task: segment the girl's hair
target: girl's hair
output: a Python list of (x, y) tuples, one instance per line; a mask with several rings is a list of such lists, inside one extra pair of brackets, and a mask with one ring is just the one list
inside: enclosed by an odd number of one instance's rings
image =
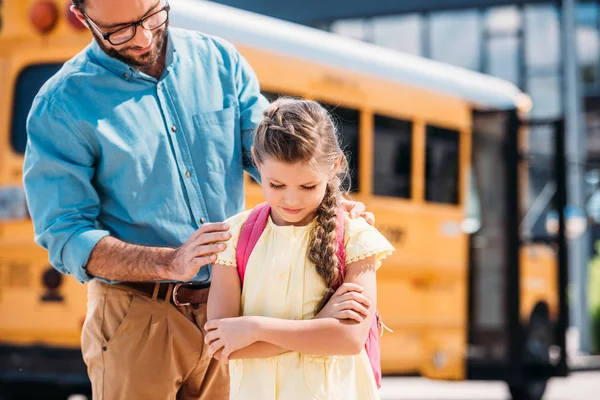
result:
[(313, 101), (288, 98), (278, 98), (264, 112), (264, 119), (258, 126), (254, 143), (254, 155), (259, 164), (268, 158), (287, 163), (306, 162), (322, 171), (332, 169), (340, 157), (342, 161), (338, 172), (328, 182), (324, 198), (316, 211), (316, 226), (312, 232), (307, 256), (316, 266), (317, 273), (326, 281), (328, 290), (316, 308), (315, 314), (322, 309), (333, 293), (333, 289), (342, 279), (337, 253), (337, 213), (342, 190), (342, 183), (347, 181), (348, 162), (338, 142), (335, 125), (329, 113), (319, 104)]

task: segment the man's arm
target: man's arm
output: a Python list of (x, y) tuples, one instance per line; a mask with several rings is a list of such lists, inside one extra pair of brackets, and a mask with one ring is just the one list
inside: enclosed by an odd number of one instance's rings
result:
[(117, 281), (157, 281), (161, 280), (188, 281), (193, 278), (201, 267), (216, 260), (216, 254), (224, 249), (224, 244), (218, 243), (228, 239), (230, 235), (227, 231), (228, 227), (226, 224), (205, 224), (192, 234), (186, 243), (176, 249), (156, 247), (149, 247), (130, 244), (109, 236), (102, 238), (93, 249), (86, 266), (86, 270), (89, 275)]
[(95, 222), (100, 210), (100, 199), (90, 180), (94, 177), (97, 150), (92, 142), (80, 131), (70, 115), (57, 103), (44, 97), (37, 97), (34, 101), (27, 123), (28, 141), (24, 162), (24, 186), (29, 210), (34, 226), (36, 243), (48, 250), (51, 264), (61, 272), (70, 274), (83, 283), (91, 278), (85, 269), (90, 253), (99, 240), (108, 235), (108, 231), (96, 228)]
[(171, 261), (173, 250), (168, 248), (145, 247), (131, 244), (121, 241), (113, 237), (107, 236), (99, 241), (92, 251), (86, 266), (86, 271), (88, 275), (99, 277), (110, 280), (119, 281), (157, 281), (165, 279), (165, 274)]
[(227, 239), (230, 235), (221, 231), (228, 229), (218, 224), (206, 224), (192, 235), (186, 244), (177, 249), (138, 246), (122, 242), (110, 236), (108, 231), (97, 228), (96, 222), (101, 206), (99, 195), (91, 182), (95, 174), (98, 150), (93, 139), (81, 132), (69, 113), (58, 104), (44, 97), (37, 97), (34, 102), (27, 122), (28, 142), (24, 163), (24, 185), (29, 211), (34, 225), (36, 242), (48, 251), (51, 264), (61, 272), (70, 274), (83, 283), (95, 276), (118, 281), (189, 280), (196, 274), (200, 266), (210, 262), (212, 254), (220, 250), (214, 242)]
[(263, 119), (263, 113), (269, 103), (267, 99), (261, 94), (259, 82), (254, 71), (242, 55), (235, 48), (232, 49), (236, 67), (235, 72), (235, 79), (240, 110), (240, 129), (242, 136), (242, 145), (243, 165), (245, 170), (258, 182), (260, 182), (260, 176), (252, 160), (250, 149), (253, 145), (255, 130), (258, 125)]

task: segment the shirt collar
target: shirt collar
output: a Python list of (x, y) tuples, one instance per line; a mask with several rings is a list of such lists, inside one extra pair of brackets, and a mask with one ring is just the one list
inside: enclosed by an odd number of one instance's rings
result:
[[(150, 77), (131, 66), (115, 58), (111, 57), (104, 52), (95, 39), (92, 39), (91, 48), (91, 53), (93, 57), (98, 63), (111, 72), (125, 80), (135, 79), (136, 77), (141, 78), (150, 78)], [(173, 36), (170, 29), (167, 29), (167, 45), (164, 74), (176, 60), (176, 51), (173, 42)]]

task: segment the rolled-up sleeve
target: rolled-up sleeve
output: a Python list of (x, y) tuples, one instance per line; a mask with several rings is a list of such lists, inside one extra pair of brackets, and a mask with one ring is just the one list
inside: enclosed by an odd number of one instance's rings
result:
[(257, 181), (261, 181), (257, 170), (252, 161), (250, 149), (253, 145), (255, 130), (258, 125), (263, 118), (263, 113), (269, 104), (267, 99), (261, 94), (259, 82), (255, 73), (245, 58), (234, 49), (234, 55), (236, 62), (236, 84), (240, 109), (241, 128), (242, 136), (242, 148), (244, 160), (244, 169), (254, 177)]
[(25, 155), (23, 175), (27, 203), (34, 226), (36, 243), (48, 250), (50, 262), (57, 270), (72, 275), (81, 282), (89, 281), (91, 277), (86, 272), (85, 268), (91, 252), (100, 239), (108, 235), (108, 231), (97, 228), (96, 220), (100, 211), (100, 200), (97, 192), (92, 183), (95, 171), (95, 154), (92, 142), (79, 132), (70, 115), (55, 102), (45, 97), (37, 97), (34, 102), (27, 121), (28, 142)]

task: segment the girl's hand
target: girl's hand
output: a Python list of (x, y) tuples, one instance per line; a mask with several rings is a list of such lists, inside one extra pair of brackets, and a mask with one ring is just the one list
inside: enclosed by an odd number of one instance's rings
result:
[(204, 340), (206, 345), (209, 345), (208, 352), (209, 357), (213, 357), (218, 351), (222, 349), (220, 357), (222, 361), (227, 362), (230, 355), (234, 352), (250, 345), (257, 341), (258, 325), (255, 318), (246, 316), (221, 319), (208, 321), (205, 325), (206, 334)]
[(375, 218), (373, 213), (366, 211), (366, 207), (364, 203), (352, 201), (343, 198), (340, 200), (340, 204), (344, 209), (345, 211), (349, 213), (352, 220), (358, 216), (360, 216), (365, 219), (367, 223), (374, 227), (375, 222)]
[(363, 293), (363, 287), (355, 283), (346, 282), (339, 287), (325, 306), (314, 318), (333, 318), (341, 320), (347, 319), (356, 321), (360, 324), (368, 315), (371, 302)]

